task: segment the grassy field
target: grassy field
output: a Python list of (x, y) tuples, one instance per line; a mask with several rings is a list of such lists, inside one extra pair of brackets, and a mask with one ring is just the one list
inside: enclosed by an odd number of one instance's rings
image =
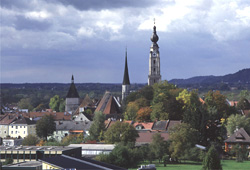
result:
[[(167, 165), (165, 168), (163, 164), (158, 164), (158, 162), (153, 162), (153, 164), (155, 164), (157, 168), (157, 170), (201, 170), (202, 168), (202, 166), (200, 162), (188, 162), (184, 163), (184, 162), (180, 164), (167, 164)], [(246, 161), (239, 163), (234, 160), (223, 160), (221, 161), (223, 170), (250, 170), (250, 161)], [(130, 169), (133, 170), (137, 170), (135, 169)]]

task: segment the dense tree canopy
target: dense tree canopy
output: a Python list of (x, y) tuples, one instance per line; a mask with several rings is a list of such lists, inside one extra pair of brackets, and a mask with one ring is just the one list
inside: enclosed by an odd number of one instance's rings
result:
[(240, 128), (244, 128), (249, 135), (250, 133), (250, 118), (248, 118), (242, 115), (238, 114), (234, 115), (231, 115), (227, 120), (226, 129), (227, 127), (227, 132), (231, 135), (233, 134), (237, 127), (239, 130)]
[(189, 124), (185, 123), (182, 123), (175, 126), (171, 129), (170, 130), (170, 140), (171, 142), (170, 147), (171, 157), (176, 158), (180, 158), (185, 150), (186, 150), (193, 147), (197, 142), (198, 136), (197, 130), (191, 127)]
[(64, 99), (59, 97), (59, 95), (56, 95), (50, 99), (50, 103), (49, 104), (50, 108), (54, 110), (55, 111), (60, 112), (58, 111), (63, 112), (65, 111), (65, 104)]
[(136, 139), (138, 136), (138, 134), (135, 128), (131, 125), (130, 124), (118, 121), (117, 121), (110, 127), (109, 127), (107, 131), (106, 131), (104, 136), (106, 144), (107, 143), (117, 143), (121, 142), (125, 144), (131, 143), (135, 143)]
[(46, 115), (41, 118), (41, 119), (37, 121), (36, 126), (36, 134), (41, 138), (46, 140), (47, 142), (47, 137), (53, 134), (53, 133), (56, 129), (56, 125), (54, 119), (52, 115)]
[(38, 144), (39, 140), (40, 139), (36, 136), (29, 134), (27, 137), (26, 136), (22, 142), (22, 145), (27, 146), (36, 146), (34, 145)]

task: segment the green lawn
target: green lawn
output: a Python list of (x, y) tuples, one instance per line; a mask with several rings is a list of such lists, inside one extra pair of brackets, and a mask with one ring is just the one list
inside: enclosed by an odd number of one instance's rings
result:
[[(167, 165), (165, 168), (163, 164), (158, 164), (158, 162), (153, 162), (153, 164), (155, 164), (157, 168), (157, 170), (201, 170), (202, 168), (202, 167), (201, 163), (191, 162), (190, 161), (185, 163), (183, 162), (180, 164), (167, 164)], [(250, 161), (246, 161), (239, 163), (234, 160), (223, 160), (221, 161), (223, 169), (224, 170), (250, 170)], [(133, 170), (137, 170), (135, 169), (130, 169)]]

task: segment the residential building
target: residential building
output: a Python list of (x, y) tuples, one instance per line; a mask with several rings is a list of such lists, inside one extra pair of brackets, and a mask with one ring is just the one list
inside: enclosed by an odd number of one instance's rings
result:
[(243, 129), (245, 128), (239, 128), (241, 129), (236, 129), (235, 133), (229, 137), (229, 138), (224, 141), (225, 143), (225, 152), (229, 152), (232, 148), (235, 145), (239, 144), (241, 146), (245, 146), (250, 152), (250, 137), (248, 133)]
[(20, 119), (16, 120), (9, 125), (9, 136), (13, 138), (24, 138), (30, 134), (32, 135), (36, 135), (36, 122), (33, 120), (28, 119), (30, 118), (21, 117)]
[(35, 120), (39, 120), (41, 118), (46, 115), (52, 115), (54, 119), (54, 120), (58, 121), (63, 120), (71, 120), (72, 116), (69, 112), (57, 112), (49, 111), (50, 110), (43, 112), (34, 112), (24, 113), (22, 114), (24, 118), (25, 117), (30, 118)]
[(55, 121), (56, 125), (56, 129), (53, 134), (53, 135), (48, 138), (54, 137), (57, 141), (61, 141), (64, 137), (69, 135), (72, 134), (78, 134), (83, 133), (86, 137), (88, 134), (89, 129), (92, 123), (93, 122), (87, 121)]
[(18, 116), (17, 114), (8, 113), (4, 115), (0, 121), (0, 137), (3, 138), (7, 137), (9, 134), (9, 124), (16, 120), (17, 120)]

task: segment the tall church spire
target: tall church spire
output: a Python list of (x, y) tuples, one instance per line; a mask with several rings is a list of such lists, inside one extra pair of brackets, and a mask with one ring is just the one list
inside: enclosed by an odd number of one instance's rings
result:
[(159, 39), (159, 38), (156, 32), (155, 19), (154, 21), (153, 33), (151, 37), (152, 44), (150, 48), (149, 65), (148, 85), (152, 85), (161, 81), (160, 66), (160, 58), (159, 47), (157, 43)]
[(126, 98), (129, 94), (130, 88), (130, 83), (128, 70), (127, 57), (127, 49), (126, 47), (125, 59), (125, 63), (124, 74), (122, 88), (122, 102), (124, 103)]
[(125, 63), (124, 74), (123, 81), (123, 85), (130, 85), (130, 83), (128, 71), (127, 56), (127, 49), (126, 47), (125, 59)]

